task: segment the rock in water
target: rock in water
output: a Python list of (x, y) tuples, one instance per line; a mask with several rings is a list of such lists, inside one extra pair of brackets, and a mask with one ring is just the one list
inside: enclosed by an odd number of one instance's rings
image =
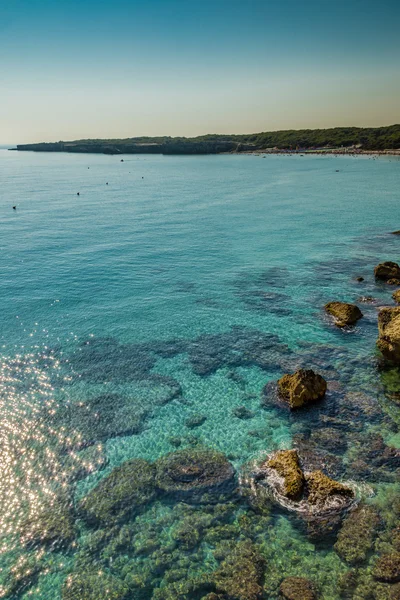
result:
[(400, 289), (393, 292), (392, 297), (398, 305), (399, 303), (400, 305)]
[(224, 454), (210, 449), (200, 448), (188, 448), (168, 454), (157, 461), (157, 484), (160, 489), (176, 500), (192, 503), (211, 502), (219, 501), (221, 495), (230, 494), (235, 487), (235, 470)]
[(383, 309), (379, 312), (378, 319), (379, 338), (377, 342), (377, 347), (381, 352), (385, 359), (396, 364), (400, 364), (400, 307), (392, 308), (388, 307)]
[(267, 461), (265, 466), (276, 470), (279, 475), (284, 478), (283, 489), (283, 494), (290, 499), (296, 500), (300, 498), (303, 492), (304, 478), (301, 468), (300, 468), (298, 455), (296, 450), (283, 450), (277, 452)]
[(337, 541), (334, 547), (338, 555), (349, 564), (354, 565), (360, 564), (367, 560), (368, 554), (373, 547), (378, 528), (380, 521), (379, 515), (373, 507), (365, 505), (358, 507), (347, 516), (338, 535)]
[(352, 489), (330, 478), (321, 471), (314, 471), (306, 475), (306, 480), (308, 495), (308, 504), (325, 506), (328, 500), (338, 496), (352, 498), (354, 497), (354, 493)]
[(280, 587), (280, 592), (281, 596), (287, 600), (316, 600), (317, 596), (313, 585), (310, 581), (304, 578), (300, 577), (289, 577), (284, 579)]
[(217, 590), (223, 592), (224, 596), (217, 596), (217, 598), (230, 598), (238, 600), (260, 600), (264, 597), (262, 584), (265, 566), (265, 561), (258, 549), (250, 540), (245, 540), (237, 543), (233, 550), (228, 555), (214, 574), (214, 579)]
[(375, 564), (373, 571), (373, 575), (375, 579), (385, 582), (390, 583), (395, 583), (400, 581), (400, 553), (384, 554)]
[(278, 380), (278, 389), (281, 396), (288, 401), (290, 408), (293, 409), (301, 407), (317, 401), (325, 396), (327, 384), (323, 377), (311, 370), (300, 369), (291, 375), (287, 374)]
[(391, 261), (387, 261), (379, 264), (375, 267), (374, 272), (375, 278), (387, 282), (392, 279), (396, 279), (396, 280), (400, 279), (400, 266), (396, 263)]
[(360, 309), (356, 305), (348, 303), (334, 301), (329, 303), (325, 305), (325, 309), (327, 313), (331, 314), (335, 320), (335, 324), (339, 327), (349, 326), (355, 324), (363, 315)]
[(101, 523), (107, 525), (120, 521), (136, 513), (140, 508), (153, 500), (155, 493), (155, 466), (143, 459), (132, 459), (124, 462), (121, 466), (117, 467), (80, 501), (80, 509), (85, 520), (91, 523)]

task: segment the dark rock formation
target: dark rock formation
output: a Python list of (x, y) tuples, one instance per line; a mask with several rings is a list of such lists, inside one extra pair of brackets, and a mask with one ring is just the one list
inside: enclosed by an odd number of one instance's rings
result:
[(265, 464), (265, 466), (275, 470), (283, 479), (282, 493), (287, 497), (291, 499), (296, 500), (300, 498), (303, 492), (304, 482), (304, 477), (300, 467), (298, 455), (296, 450), (283, 450), (275, 453)]
[(123, 520), (128, 516), (134, 514), (143, 506), (151, 502), (155, 495), (155, 466), (142, 459), (131, 459), (117, 467), (80, 501), (80, 510), (84, 518), (90, 523), (102, 523), (106, 525)]
[(298, 408), (315, 402), (324, 397), (327, 388), (327, 384), (323, 377), (311, 370), (300, 369), (291, 375), (287, 374), (282, 377), (278, 382), (278, 389), (281, 396), (288, 402), (291, 409)]
[(400, 365), (400, 307), (396, 307), (394, 308), (384, 308), (379, 312), (378, 319), (379, 338), (377, 342), (377, 346), (386, 360)]
[(334, 317), (335, 323), (338, 327), (342, 327), (354, 325), (363, 315), (359, 308), (356, 305), (342, 302), (329, 302), (325, 307), (326, 312), (330, 314)]
[(91, 398), (83, 402), (74, 402), (61, 407), (51, 418), (54, 425), (68, 428), (70, 441), (72, 446), (82, 447), (93, 444), (99, 441), (105, 441), (109, 438), (136, 434), (140, 432), (146, 413), (138, 407), (133, 398), (129, 398), (116, 394), (104, 394)]
[(343, 523), (338, 535), (337, 541), (334, 547), (338, 555), (349, 564), (354, 565), (360, 564), (366, 561), (369, 552), (372, 550), (380, 521), (380, 517), (374, 508), (366, 505), (362, 505), (357, 508), (348, 515)]
[(317, 596), (314, 585), (308, 580), (304, 578), (300, 577), (289, 577), (284, 579), (280, 586), (279, 590), (282, 597), (286, 600), (316, 600)]
[(387, 261), (379, 264), (375, 267), (374, 272), (375, 278), (384, 281), (388, 282), (393, 279), (400, 280), (400, 266), (396, 263), (391, 261)]
[(188, 448), (168, 454), (157, 461), (157, 486), (175, 500), (180, 500), (191, 503), (218, 501), (219, 497), (231, 494), (235, 486), (235, 473), (233, 467), (223, 454), (214, 450), (199, 448)]

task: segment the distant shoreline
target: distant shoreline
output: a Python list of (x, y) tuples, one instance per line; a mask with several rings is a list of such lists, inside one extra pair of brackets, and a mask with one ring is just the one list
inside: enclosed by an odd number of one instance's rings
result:
[(51, 143), (41, 143), (17, 145), (17, 151), (88, 153), (97, 153), (114, 155), (135, 154), (196, 155), (208, 154), (247, 153), (280, 154), (288, 153), (293, 154), (311, 153), (350, 154), (373, 153), (400, 154), (400, 124), (385, 127), (375, 128), (340, 127), (328, 129), (288, 130), (247, 134), (210, 134), (192, 138), (163, 136), (159, 137), (136, 137), (121, 139), (84, 139), (72, 141), (62, 141)]

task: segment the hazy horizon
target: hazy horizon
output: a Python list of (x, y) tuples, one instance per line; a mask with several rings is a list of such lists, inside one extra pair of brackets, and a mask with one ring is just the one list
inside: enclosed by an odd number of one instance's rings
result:
[(145, 3), (137, 0), (88, 0), (84, 3), (73, 0), (55, 3), (50, 0), (16, 0), (0, 6), (0, 41), (2, 86), (0, 122), (0, 145), (92, 138), (122, 138), (159, 135), (193, 137), (210, 133), (247, 133), (288, 129), (313, 129), (345, 126), (376, 127), (400, 123), (400, 79), (399, 74), (400, 40), (397, 32), (400, 4), (392, 0), (377, 3), (367, 0), (338, 1), (333, 8), (313, 0), (300, 4), (291, 0), (279, 4), (268, 1), (250, 0), (215, 1), (151, 0)]

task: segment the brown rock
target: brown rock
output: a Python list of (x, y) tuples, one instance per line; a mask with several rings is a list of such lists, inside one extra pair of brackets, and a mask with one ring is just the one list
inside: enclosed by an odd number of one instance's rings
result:
[(313, 584), (308, 580), (304, 578), (300, 577), (289, 577), (284, 579), (280, 587), (280, 592), (281, 596), (287, 600), (316, 600), (317, 596)]
[(324, 505), (328, 499), (334, 496), (354, 497), (354, 493), (352, 489), (328, 477), (321, 471), (315, 471), (306, 475), (306, 480), (308, 491), (308, 503), (315, 505)]
[(325, 310), (334, 317), (336, 326), (342, 327), (352, 325), (356, 323), (363, 315), (359, 308), (356, 305), (342, 302), (331, 302), (325, 305)]
[(384, 554), (375, 564), (373, 571), (373, 575), (375, 579), (385, 582), (389, 583), (393, 583), (400, 582), (400, 553)]
[(387, 281), (387, 284), (392, 285), (400, 285), (400, 279), (396, 278), (392, 278)]
[(300, 498), (303, 491), (304, 481), (304, 477), (300, 467), (298, 455), (296, 450), (284, 450), (280, 451), (277, 451), (271, 459), (267, 461), (266, 466), (276, 470), (279, 475), (284, 478), (284, 495), (291, 499), (296, 500)]
[(400, 289), (393, 292), (392, 297), (398, 305), (399, 303), (400, 305)]
[(375, 267), (374, 272), (375, 278), (384, 281), (388, 282), (392, 279), (400, 279), (400, 266), (396, 263), (391, 261), (387, 261), (379, 264)]
[(287, 374), (278, 380), (278, 389), (281, 396), (288, 402), (291, 409), (298, 408), (317, 401), (325, 395), (327, 387), (327, 383), (323, 377), (311, 370), (300, 369), (291, 375)]
[(384, 308), (379, 312), (378, 319), (379, 338), (377, 342), (377, 346), (386, 360), (400, 365), (400, 307), (389, 308)]

